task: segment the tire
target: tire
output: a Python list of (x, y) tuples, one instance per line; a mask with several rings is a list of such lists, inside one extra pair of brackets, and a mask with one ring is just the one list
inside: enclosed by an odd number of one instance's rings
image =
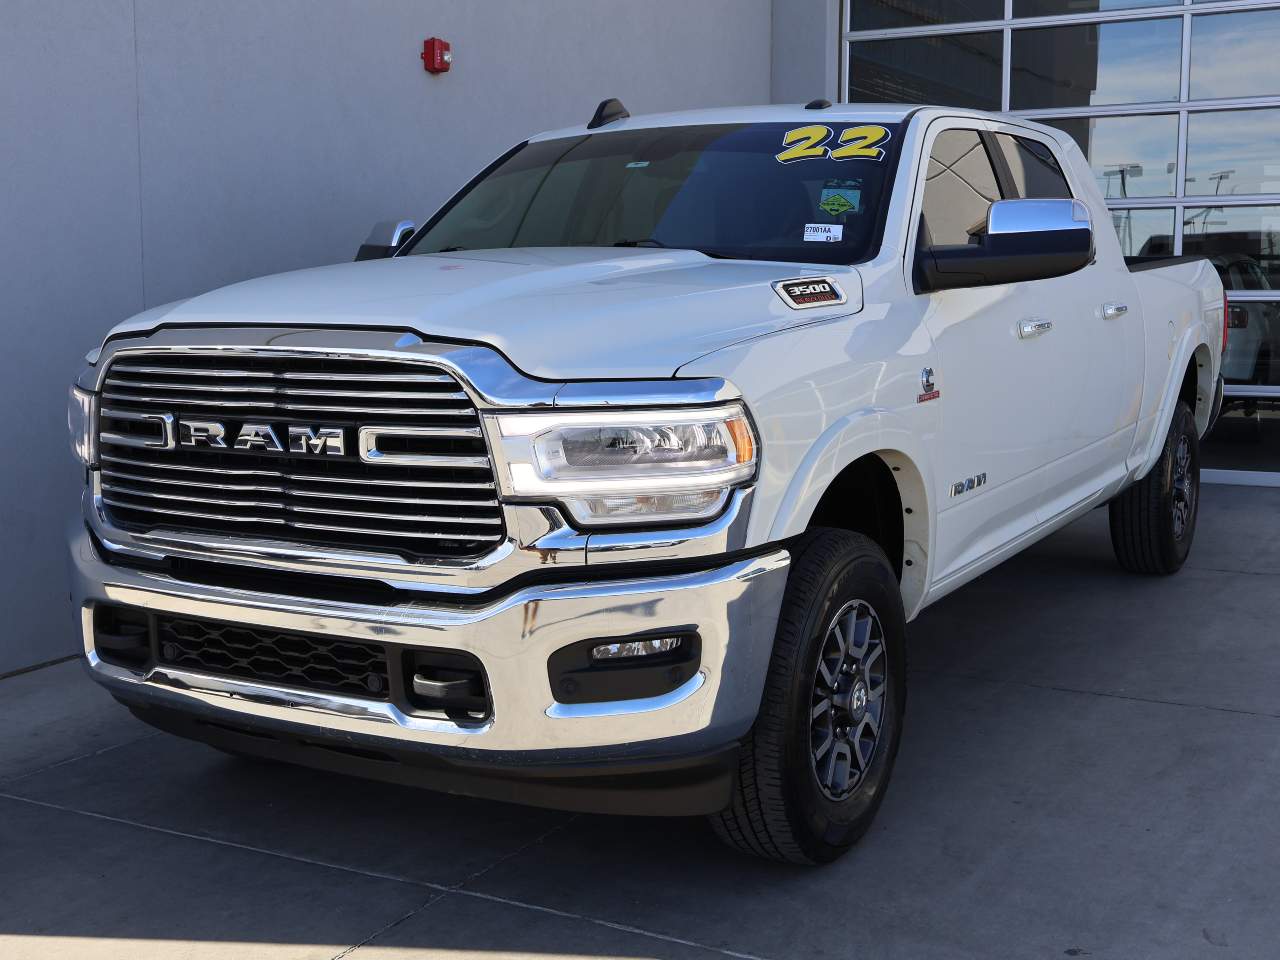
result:
[[(828, 863), (843, 854), (867, 831), (884, 797), (901, 739), (906, 689), (905, 621), (898, 581), (881, 548), (864, 535), (821, 527), (807, 534), (795, 548), (759, 715), (742, 748), (737, 789), (731, 807), (709, 818), (717, 835), (730, 846), (763, 858), (799, 864)], [(849, 632), (855, 641), (839, 642)]]
[(1186, 560), (1194, 535), (1199, 502), (1200, 472), (1199, 438), (1194, 417), (1187, 403), (1179, 401), (1161, 455), (1148, 475), (1121, 493), (1109, 505), (1110, 532), (1115, 555), (1120, 565), (1131, 572), (1156, 575), (1169, 575), (1178, 571)]

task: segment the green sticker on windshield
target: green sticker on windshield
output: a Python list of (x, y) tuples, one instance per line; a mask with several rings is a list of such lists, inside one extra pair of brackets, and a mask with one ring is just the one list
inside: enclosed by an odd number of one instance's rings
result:
[(840, 216), (851, 211), (856, 213), (860, 210), (861, 193), (859, 181), (845, 181), (836, 180), (827, 182), (821, 193), (818, 204), (819, 208), (833, 216)]
[(855, 204), (842, 193), (833, 191), (825, 191), (819, 207), (833, 216), (838, 216), (854, 208)]

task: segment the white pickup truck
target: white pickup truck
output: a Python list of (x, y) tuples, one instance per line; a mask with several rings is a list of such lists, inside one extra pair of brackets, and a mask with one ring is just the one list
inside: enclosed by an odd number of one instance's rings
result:
[(815, 103), (635, 117), (606, 100), (588, 125), (535, 136), (498, 158), (422, 226), (388, 223), (350, 263), (255, 279), (145, 312), (113, 329), (72, 388), (69, 426), (87, 487), (70, 535), (74, 603), (90, 674), (147, 723), (227, 750), (466, 794), (555, 807), (653, 815), (707, 815), (724, 840), (759, 856), (813, 864), (838, 857), (866, 830), (886, 790), (904, 724), (906, 624), (931, 603), (1089, 510), (1106, 505), (1119, 566), (1145, 574), (1173, 574), (1188, 555), (1197, 515), (1199, 441), (1218, 411), (1224, 336), (1223, 287), (1208, 260), (1126, 261), (1086, 160), (1062, 133), (1016, 118), (945, 108)]

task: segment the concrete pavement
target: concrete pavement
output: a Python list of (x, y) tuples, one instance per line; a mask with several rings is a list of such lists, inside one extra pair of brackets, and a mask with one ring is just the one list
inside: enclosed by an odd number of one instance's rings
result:
[(119, 708), (71, 662), (0, 681), (0, 957), (150, 958), (633, 957), (1144, 958), (1275, 957), (1280, 930), (1280, 490), (1208, 486), (1192, 561), (1175, 579), (1147, 579), (1123, 574), (1112, 562), (1102, 510), (934, 606), (911, 627), (912, 673), (907, 727), (893, 787), (875, 826), (851, 856), (826, 869), (802, 870), (748, 860), (720, 847), (700, 822), (578, 816), (468, 800), (242, 760), (150, 731)]

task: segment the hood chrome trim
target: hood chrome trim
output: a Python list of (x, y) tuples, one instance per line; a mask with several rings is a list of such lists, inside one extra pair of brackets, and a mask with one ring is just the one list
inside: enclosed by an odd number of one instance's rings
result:
[(417, 334), (401, 330), (357, 330), (337, 328), (279, 327), (232, 327), (212, 326), (163, 326), (151, 332), (108, 339), (96, 364), (82, 372), (77, 385), (96, 392), (113, 358), (135, 352), (171, 352), (198, 355), (251, 355), (266, 350), (292, 356), (417, 361), (442, 367), (455, 376), (472, 397), (477, 409), (533, 409), (550, 407), (649, 406), (684, 406), (716, 403), (741, 397), (740, 391), (726, 380), (713, 378), (610, 381), (543, 381), (525, 375), (492, 347), (425, 340)]

